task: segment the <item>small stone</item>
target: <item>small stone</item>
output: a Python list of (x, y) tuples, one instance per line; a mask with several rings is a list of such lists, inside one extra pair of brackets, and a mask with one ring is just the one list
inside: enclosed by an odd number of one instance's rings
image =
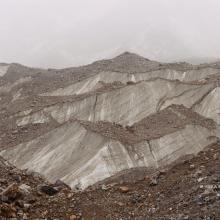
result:
[(20, 190), (23, 194), (28, 195), (30, 194), (31, 188), (31, 187), (25, 184), (21, 184), (19, 187)]
[(27, 199), (27, 202), (31, 204), (35, 203), (37, 200), (35, 197), (34, 198), (32, 194), (31, 197), (30, 195)]
[(213, 175), (211, 178), (212, 181), (217, 183), (220, 182), (220, 175)]
[(19, 217), (23, 217), (23, 213), (24, 214), (22, 210), (18, 210), (17, 215)]
[(1, 195), (0, 198), (1, 201), (7, 203), (9, 200), (7, 196), (3, 195)]
[(164, 169), (163, 169), (159, 171), (159, 176), (164, 175), (166, 174), (166, 170)]
[(72, 198), (74, 194), (72, 193), (68, 193), (67, 196), (67, 198)]
[(41, 191), (37, 191), (36, 193), (38, 197), (39, 195), (39, 197), (43, 196), (43, 193)]
[(190, 166), (190, 169), (194, 169), (195, 167), (194, 163), (193, 165), (192, 163)]
[(151, 178), (150, 186), (154, 186), (158, 184), (158, 182), (156, 178)]
[(28, 220), (28, 218), (26, 214), (24, 212), (23, 216), (23, 220)]
[(28, 211), (30, 209), (31, 205), (27, 203), (25, 203), (24, 206), (25, 211)]
[(3, 192), (1, 192), (0, 196), (4, 196), (8, 197), (8, 200), (12, 202), (21, 197), (22, 197), (22, 193), (20, 191), (17, 184), (12, 184), (6, 188)]
[(62, 188), (66, 188), (71, 189), (70, 186), (67, 185), (67, 184), (60, 180), (58, 180), (54, 183), (54, 187)]
[(140, 203), (143, 199), (143, 195), (136, 193), (135, 193), (131, 196), (130, 200), (133, 204)]
[(205, 189), (205, 191), (201, 194), (204, 195), (208, 195), (212, 193), (214, 191), (210, 189)]
[(103, 184), (101, 187), (102, 190), (107, 190), (109, 188), (107, 186)]
[(199, 183), (203, 181), (205, 178), (203, 177), (198, 178), (197, 180)]
[(43, 211), (42, 215), (43, 213), (43, 216), (46, 216), (48, 214), (48, 210), (44, 210), (46, 211)]
[(71, 215), (70, 217), (69, 215), (69, 220), (76, 220), (77, 218), (77, 216), (75, 215)]
[(150, 180), (150, 176), (146, 175), (144, 178), (144, 180), (149, 181)]
[(59, 191), (51, 186), (47, 185), (42, 185), (44, 186), (40, 186), (40, 191), (41, 191), (46, 194), (50, 196), (52, 196), (58, 193)]
[(201, 170), (197, 170), (194, 174), (194, 177), (197, 177), (202, 175), (202, 171)]
[(120, 202), (116, 202), (116, 204), (120, 206), (124, 206), (124, 203)]
[(14, 130), (10, 133), (15, 134), (19, 133), (18, 132), (18, 130)]
[(0, 179), (0, 183), (2, 184), (6, 184), (7, 182), (7, 180), (5, 179)]
[(1, 206), (0, 204), (0, 210), (1, 216), (8, 218), (12, 218), (16, 217), (16, 211), (15, 207), (11, 206), (13, 205), (6, 204), (2, 204)]
[(153, 208), (149, 208), (148, 211), (148, 212), (152, 214), (156, 212), (156, 208), (152, 207)]
[(17, 175), (13, 176), (13, 179), (17, 182), (19, 183), (19, 181), (20, 183), (22, 179), (21, 176)]
[(69, 198), (73, 197), (74, 194), (72, 193), (68, 193), (67, 196), (67, 198)]
[(35, 178), (39, 179), (43, 178), (39, 173), (29, 169), (27, 171), (26, 169), (26, 174), (29, 176), (33, 176)]
[(214, 160), (217, 160), (219, 157), (219, 153), (215, 153), (213, 157)]
[(120, 186), (122, 187), (119, 187), (120, 192), (125, 193), (129, 192), (129, 188), (125, 186)]
[(21, 200), (17, 200), (15, 203), (15, 205), (21, 208), (25, 207), (24, 206), (24, 202)]

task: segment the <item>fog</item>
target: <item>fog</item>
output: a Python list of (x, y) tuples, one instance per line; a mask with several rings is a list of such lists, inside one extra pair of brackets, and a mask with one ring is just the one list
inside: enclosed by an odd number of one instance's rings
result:
[(110, 58), (125, 51), (129, 51), (137, 53), (151, 59), (163, 61), (192, 60), (211, 60), (216, 58), (220, 58), (220, 31), (219, 27), (220, 21), (220, 0), (102, 0), (9, 0), (0, 0), (0, 62), (15, 62), (30, 66), (43, 67), (53, 67), (60, 68), (85, 64), (101, 58)]

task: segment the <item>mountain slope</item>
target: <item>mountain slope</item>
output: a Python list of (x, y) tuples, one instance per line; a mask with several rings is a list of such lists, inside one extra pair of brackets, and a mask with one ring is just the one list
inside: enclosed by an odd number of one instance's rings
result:
[(196, 154), (210, 144), (215, 144), (220, 137), (219, 118), (220, 108), (218, 104), (220, 75), (220, 67), (219, 63), (211, 64), (192, 65), (185, 63), (161, 63), (149, 60), (140, 56), (126, 52), (110, 60), (98, 61), (86, 66), (70, 68), (60, 70), (54, 69), (47, 70), (30, 68), (17, 64), (1, 64), (0, 69), (0, 155), (7, 159), (18, 167), (32, 169), (44, 175), (51, 181), (61, 179), (73, 188), (84, 188), (124, 170), (136, 167), (145, 167), (152, 169), (165, 166), (187, 154)]

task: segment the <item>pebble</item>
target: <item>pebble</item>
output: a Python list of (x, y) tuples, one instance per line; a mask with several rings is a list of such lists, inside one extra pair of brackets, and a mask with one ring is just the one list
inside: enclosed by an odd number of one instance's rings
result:
[(194, 169), (195, 167), (194, 163), (193, 165), (192, 163), (190, 166), (190, 169)]
[(0, 210), (1, 216), (8, 218), (12, 218), (16, 217), (16, 211), (15, 207), (11, 206), (13, 205), (7, 204), (4, 204), (0, 205)]
[(214, 154), (213, 159), (216, 160), (219, 158), (219, 153), (215, 153), (217, 154)]
[(157, 178), (151, 178), (150, 185), (151, 186), (155, 186), (159, 183), (158, 182)]
[(8, 198), (8, 201), (13, 201), (21, 197), (22, 195), (21, 191), (19, 189), (18, 185), (14, 183), (10, 185), (2, 192), (1, 192), (0, 196), (4, 196)]
[(24, 209), (27, 211), (30, 209), (31, 205), (27, 203), (24, 204)]
[(21, 184), (19, 187), (19, 191), (20, 189), (22, 193), (26, 195), (29, 195), (31, 190), (31, 187), (25, 184)]
[(2, 184), (6, 184), (7, 182), (7, 180), (5, 179), (0, 179), (0, 183)]
[(20, 175), (16, 175), (12, 177), (14, 178), (13, 179), (17, 182), (19, 183), (19, 181), (20, 183), (22, 179)]
[(40, 187), (40, 191), (50, 196), (52, 196), (58, 193), (59, 191), (53, 187), (48, 185), (43, 185), (41, 186)]
[(119, 187), (120, 192), (125, 193), (129, 192), (129, 188), (125, 186), (120, 186), (122, 187)]
[(197, 180), (199, 183), (203, 181), (205, 178), (203, 177), (198, 178)]
[(76, 220), (77, 218), (77, 216), (75, 215), (71, 215), (70, 217), (69, 215), (69, 220)]
[(116, 204), (120, 206), (124, 206), (124, 203), (120, 202), (116, 202)]

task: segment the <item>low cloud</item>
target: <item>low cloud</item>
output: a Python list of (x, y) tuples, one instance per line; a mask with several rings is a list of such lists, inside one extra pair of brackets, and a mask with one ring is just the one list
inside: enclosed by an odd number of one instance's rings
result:
[(177, 0), (95, 0), (91, 1), (87, 0), (6, 0), (0, 0), (0, 62), (18, 62), (29, 66), (46, 67), (54, 67), (59, 68), (85, 64), (98, 59), (112, 57), (124, 51), (129, 51), (138, 53), (148, 58), (158, 60), (164, 61), (211, 59), (220, 58), (220, 46), (219, 42), (220, 36), (219, 26), (220, 20), (220, 3), (216, 0), (187, 0), (183, 1)]

